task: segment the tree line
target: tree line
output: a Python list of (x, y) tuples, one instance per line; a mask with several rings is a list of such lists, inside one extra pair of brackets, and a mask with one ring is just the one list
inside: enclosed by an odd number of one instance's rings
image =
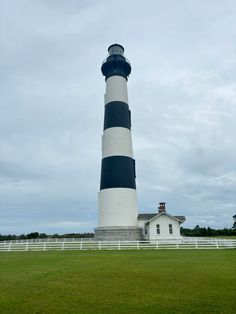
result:
[(198, 225), (196, 225), (193, 229), (185, 228), (181, 227), (180, 231), (182, 236), (201, 237), (220, 236), (236, 236), (236, 224), (234, 224), (233, 228), (215, 229), (213, 229), (209, 227), (201, 227)]
[(92, 238), (94, 237), (94, 233), (89, 232), (87, 233), (75, 233), (63, 234), (61, 235), (57, 234), (49, 235), (45, 233), (32, 232), (28, 234), (15, 235), (7, 234), (9, 235), (4, 235), (0, 234), (0, 241), (11, 240), (17, 240), (32, 239), (36, 239), (55, 238)]

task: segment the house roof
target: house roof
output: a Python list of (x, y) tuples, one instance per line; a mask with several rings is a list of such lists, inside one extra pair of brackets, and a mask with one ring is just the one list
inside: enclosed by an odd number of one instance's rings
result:
[(156, 216), (157, 214), (158, 213), (153, 214), (149, 213), (144, 213), (146, 214), (139, 214), (138, 216), (138, 220), (148, 220)]
[[(138, 220), (148, 220), (148, 221), (155, 217), (156, 216), (160, 215), (160, 213), (147, 213), (143, 214), (139, 214), (138, 216)], [(164, 214), (168, 214), (167, 215), (174, 218), (182, 222), (184, 222), (186, 220), (185, 216), (173, 216), (166, 213)]]

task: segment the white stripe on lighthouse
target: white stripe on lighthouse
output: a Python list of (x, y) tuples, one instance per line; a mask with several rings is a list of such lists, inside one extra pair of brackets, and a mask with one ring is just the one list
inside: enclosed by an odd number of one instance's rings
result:
[(100, 191), (99, 194), (98, 207), (99, 205), (99, 223), (98, 227), (111, 226), (137, 226), (137, 217), (138, 213), (137, 208), (137, 201), (136, 190), (132, 189), (124, 188), (112, 188), (110, 189), (105, 189)]
[(104, 133), (102, 137), (102, 158), (118, 155), (125, 156), (133, 158), (133, 152), (132, 145), (131, 132), (129, 129), (120, 127), (113, 127), (105, 130), (104, 129)]
[(105, 104), (106, 104), (113, 101), (121, 101), (127, 103), (128, 103), (127, 80), (123, 77), (121, 76), (112, 76), (106, 79), (106, 85)]

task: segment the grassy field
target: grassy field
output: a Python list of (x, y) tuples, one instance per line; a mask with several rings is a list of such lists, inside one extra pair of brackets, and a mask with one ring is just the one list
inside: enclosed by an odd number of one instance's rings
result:
[(70, 313), (141, 313), (145, 314), (154, 313), (235, 313), (236, 303), (236, 250), (174, 250), (152, 251), (67, 251), (0, 253), (0, 313), (28, 314), (55, 313), (65, 314)]

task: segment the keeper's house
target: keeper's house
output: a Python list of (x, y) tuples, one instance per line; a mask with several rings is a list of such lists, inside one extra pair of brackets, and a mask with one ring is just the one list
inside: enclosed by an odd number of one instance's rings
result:
[(142, 227), (143, 237), (145, 240), (166, 239), (176, 239), (181, 238), (180, 231), (180, 225), (186, 220), (184, 216), (172, 216), (166, 212), (165, 203), (163, 202), (159, 204), (158, 213), (147, 213), (138, 215), (138, 225), (141, 229)]

